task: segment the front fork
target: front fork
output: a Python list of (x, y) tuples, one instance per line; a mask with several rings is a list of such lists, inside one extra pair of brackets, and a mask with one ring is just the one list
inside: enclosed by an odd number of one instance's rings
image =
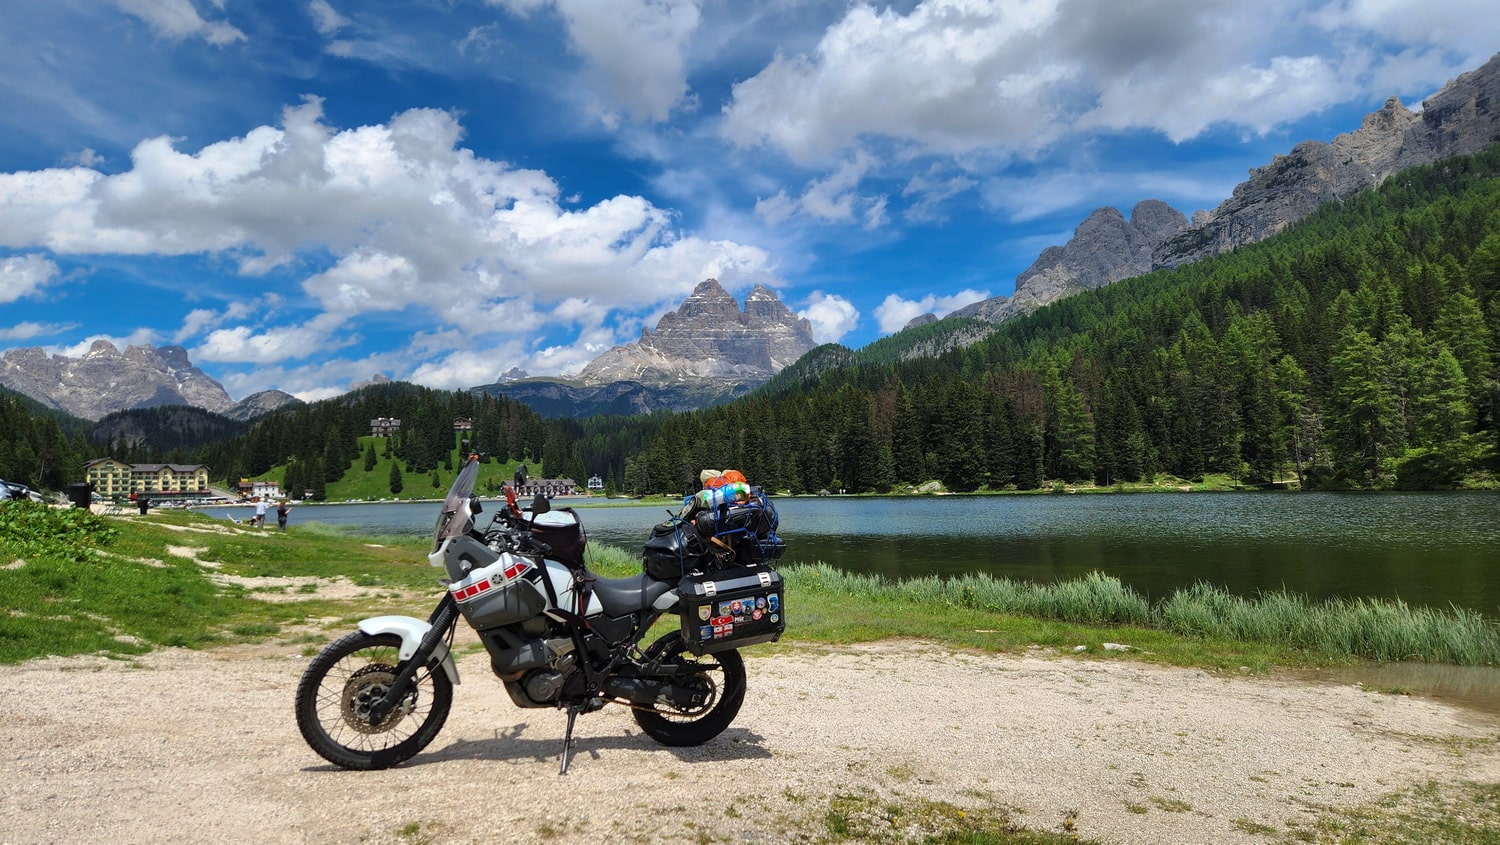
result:
[(358, 626), (363, 633), (370, 635), (393, 633), (400, 637), (402, 643), (399, 651), (400, 663), (398, 671), (383, 699), (373, 704), (368, 715), (370, 724), (380, 724), (394, 707), (408, 695), (415, 675), (434, 658), (438, 660), (443, 670), (454, 684), (459, 684), (458, 671), (446, 641), (456, 621), (459, 612), (456, 601), (450, 593), (445, 591), (443, 598), (427, 622), (404, 616), (382, 616), (362, 620)]

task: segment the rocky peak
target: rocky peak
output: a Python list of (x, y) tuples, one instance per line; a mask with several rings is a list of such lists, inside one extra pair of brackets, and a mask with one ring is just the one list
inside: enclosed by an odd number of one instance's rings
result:
[(80, 359), (56, 354), (49, 358), (40, 348), (12, 349), (0, 356), (0, 384), (81, 418), (95, 420), (115, 411), (165, 405), (189, 405), (222, 414), (234, 404), (221, 385), (191, 364), (183, 347), (169, 346), (157, 349), (149, 345), (129, 345), (123, 353), (109, 341), (97, 340)]
[(616, 381), (638, 381), (650, 384), (665, 384), (688, 380), (721, 379), (744, 381), (764, 381), (814, 347), (810, 323), (791, 312), (767, 286), (756, 285), (747, 296), (744, 308), (713, 278), (699, 283), (679, 308), (662, 316), (655, 329), (644, 329), (638, 342), (614, 347), (588, 364), (578, 376), (586, 384), (601, 384)]
[(1288, 154), (1275, 156), (1269, 164), (1250, 171), (1249, 178), (1234, 189), (1231, 196), (1211, 212), (1194, 214), (1193, 226), (1160, 246), (1153, 255), (1153, 267), (1174, 267), (1272, 236), (1330, 201), (1341, 201), (1363, 189), (1377, 185), (1398, 171), (1459, 155), (1475, 154), (1500, 139), (1500, 57), (1499, 53), (1480, 68), (1460, 76), (1424, 101), (1420, 113), (1407, 109), (1397, 97), (1390, 97), (1379, 110), (1366, 115), (1359, 129), (1338, 136), (1330, 142), (1311, 140), (1297, 144)]
[(1154, 249), (1187, 227), (1187, 217), (1160, 200), (1144, 200), (1133, 206), (1129, 220), (1116, 208), (1106, 207), (1095, 210), (1076, 228), (1072, 237), (1064, 246), (1051, 246), (1043, 250), (1034, 263), (1017, 278), (1015, 293), (1009, 297), (999, 296), (966, 306), (954, 312), (952, 316), (973, 317), (993, 321), (1028, 312), (1079, 291), (1095, 288), (1150, 271)]
[(292, 395), (280, 390), (267, 390), (250, 395), (222, 413), (225, 417), (240, 421), (251, 421), (280, 408), (292, 405), (301, 405), (305, 403)]
[(119, 349), (110, 342), (106, 340), (101, 339), (93, 342), (89, 350), (83, 357), (87, 359), (117, 358), (122, 357)]

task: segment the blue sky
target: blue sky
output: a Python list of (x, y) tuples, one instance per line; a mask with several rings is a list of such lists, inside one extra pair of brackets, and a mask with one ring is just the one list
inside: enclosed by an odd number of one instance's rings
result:
[(179, 344), (236, 399), (275, 387), (315, 401), (377, 374), (452, 390), (491, 382), (514, 366), (539, 376), (572, 373), (612, 345), (632, 341), (708, 276), (739, 297), (761, 282), (813, 323), (816, 339), (858, 347), (897, 329), (913, 316), (1005, 293), (1045, 246), (1062, 243), (1092, 209), (1160, 198), (1187, 214), (1217, 205), (1249, 171), (1306, 138), (1329, 140), (1396, 95), (1410, 107), (1500, 50), (1500, 20), (1489, 1), (927, 0), (884, 4), (815, 0), (0, 0), (0, 349), (30, 346), (77, 357), (93, 342)]

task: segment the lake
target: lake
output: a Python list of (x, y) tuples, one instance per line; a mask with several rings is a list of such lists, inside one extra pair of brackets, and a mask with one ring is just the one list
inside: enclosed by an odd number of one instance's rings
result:
[[(851, 571), (876, 573), (893, 579), (974, 571), (1041, 582), (1077, 578), (1095, 569), (1114, 576), (1153, 600), (1201, 580), (1245, 596), (1283, 587), (1313, 597), (1375, 597), (1445, 608), (1451, 603), (1500, 619), (1500, 493), (1197, 493), (776, 499), (789, 562), (824, 562)], [(429, 535), (437, 503), (301, 505), (292, 512), (293, 524), (317, 521), (369, 534)], [(570, 501), (579, 508), (591, 541), (636, 550), (667, 512), (663, 506), (606, 506)], [(248, 515), (249, 508), (231, 508), (238, 519)]]

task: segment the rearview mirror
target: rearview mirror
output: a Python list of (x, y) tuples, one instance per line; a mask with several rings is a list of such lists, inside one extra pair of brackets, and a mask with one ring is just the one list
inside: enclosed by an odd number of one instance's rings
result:
[(528, 473), (525, 464), (521, 464), (516, 467), (513, 480), (515, 488), (519, 488), (525, 485), (528, 479)]

